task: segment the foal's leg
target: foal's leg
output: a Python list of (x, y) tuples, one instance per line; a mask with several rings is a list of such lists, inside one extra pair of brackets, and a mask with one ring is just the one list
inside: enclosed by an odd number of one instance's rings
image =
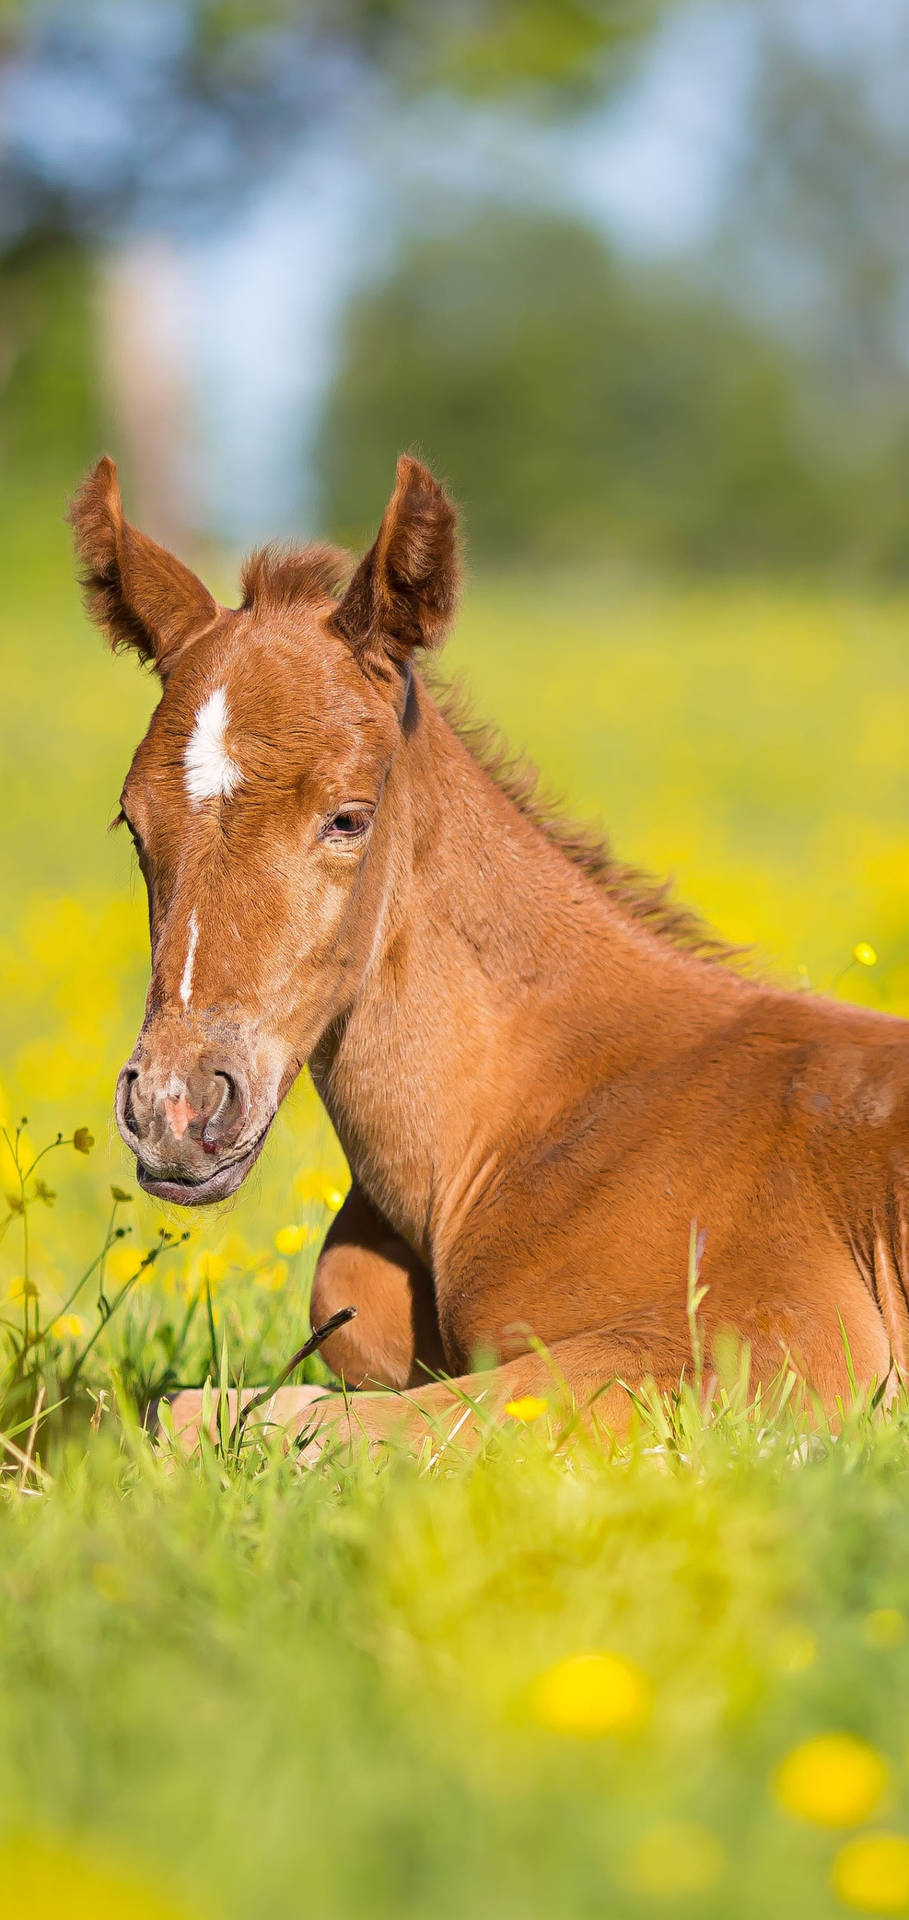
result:
[[(368, 1385), (405, 1389), (445, 1369), (431, 1277), (416, 1255), (383, 1219), (355, 1182), (329, 1230), (317, 1263), (310, 1309), (312, 1327), (323, 1325), (340, 1307), (355, 1306), (358, 1314), (328, 1339), (321, 1350), (329, 1366), (350, 1389)], [(299, 1427), (304, 1410), (327, 1393), (322, 1387), (284, 1387), (278, 1391), (257, 1419), (270, 1426)], [(184, 1389), (170, 1400), (171, 1418), (183, 1451), (191, 1452), (197, 1443), (202, 1411), (202, 1389)], [(231, 1424), (236, 1416), (235, 1395), (231, 1399)], [(217, 1430), (217, 1417), (212, 1415), (212, 1438)], [(342, 1395), (329, 1396), (343, 1405)], [(256, 1390), (246, 1391), (244, 1401)]]
[(343, 1307), (356, 1306), (357, 1316), (328, 1339), (320, 1351), (330, 1367), (351, 1389), (371, 1384), (402, 1389), (424, 1383), (428, 1377), (444, 1369), (445, 1363), (431, 1277), (421, 1260), (384, 1219), (355, 1183), (329, 1230), (316, 1269), (311, 1302), (311, 1324), (317, 1328)]
[[(488, 1427), (504, 1418), (508, 1403), (529, 1396), (545, 1399), (558, 1420), (574, 1405), (619, 1434), (627, 1426), (632, 1402), (626, 1388), (637, 1389), (650, 1379), (666, 1391), (677, 1385), (691, 1351), (667, 1338), (645, 1343), (602, 1330), (556, 1342), (546, 1354), (528, 1353), (491, 1370), (432, 1383), (395, 1394), (365, 1391), (346, 1396), (310, 1387), (283, 1387), (256, 1418), (270, 1430), (283, 1429), (291, 1442), (304, 1433), (307, 1441), (302, 1457), (315, 1457), (325, 1445), (343, 1441), (379, 1444), (388, 1441), (420, 1450), (427, 1440), (436, 1445), (453, 1438), (458, 1445), (476, 1444)], [(174, 1426), (182, 1451), (190, 1454), (198, 1443), (202, 1394), (194, 1389), (178, 1395), (171, 1404)], [(213, 1396), (212, 1435), (217, 1431), (217, 1395)], [(231, 1421), (236, 1417), (236, 1395), (229, 1394)]]
[(489, 1371), (428, 1384), (400, 1394), (358, 1393), (346, 1400), (336, 1395), (318, 1401), (306, 1400), (295, 1410), (290, 1402), (274, 1415), (290, 1434), (295, 1428), (311, 1437), (312, 1453), (339, 1439), (377, 1443), (391, 1441), (420, 1449), (425, 1441), (475, 1444), (490, 1425), (501, 1421), (509, 1404), (530, 1396), (545, 1400), (558, 1420), (570, 1415), (573, 1406), (608, 1429), (621, 1433), (628, 1424), (632, 1403), (630, 1392), (653, 1380), (661, 1390), (672, 1390), (691, 1357), (689, 1348), (668, 1338), (646, 1343), (617, 1335), (606, 1329), (557, 1341), (547, 1353), (530, 1352)]

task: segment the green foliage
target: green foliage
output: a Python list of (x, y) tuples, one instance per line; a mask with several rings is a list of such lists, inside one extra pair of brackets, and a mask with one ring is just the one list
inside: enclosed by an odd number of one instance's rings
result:
[[(247, 71), (269, 56), (271, 37), (280, 36), (286, 56), (294, 34), (309, 48), (338, 48), (384, 72), (424, 86), (442, 82), (470, 93), (506, 95), (531, 86), (551, 94), (604, 80), (601, 56), (642, 35), (658, 16), (662, 0), (484, 0), (462, 0), (455, 6), (427, 9), (414, 0), (189, 0), (185, 8), (189, 72), (194, 72), (201, 102), (209, 106), (246, 65)], [(0, 28), (12, 40), (54, 19), (56, 9), (44, 0), (0, 0)]]
[(668, 276), (621, 268), (589, 230), (557, 219), (508, 213), (416, 243), (384, 284), (364, 296), (349, 319), (337, 382), (320, 441), (326, 522), (359, 533), (377, 516), (395, 448), (415, 445), (442, 471), (467, 509), (472, 550), (498, 554), (539, 553), (552, 558), (603, 554), (714, 566), (830, 559), (842, 542), (846, 502), (829, 467), (799, 435), (796, 366), (719, 302), (712, 303)]
[(486, 98), (534, 91), (548, 101), (566, 95), (575, 101), (579, 95), (600, 96), (628, 43), (637, 40), (653, 26), (661, 11), (660, 0), (642, 0), (634, 6), (623, 0), (497, 0), (495, 5), (473, 3), (438, 11), (422, 80), (440, 79), (470, 94)]
[[(73, 1449), (40, 1494), (9, 1491), (0, 1505), (0, 1835), (17, 1835), (20, 1861), (53, 1844), (61, 1897), (87, 1873), (123, 1877), (123, 1920), (150, 1889), (190, 1920), (253, 1920), (304, 1909), (321, 1920), (493, 1913), (507, 1920), (655, 1915), (833, 1920), (832, 1867), (855, 1831), (908, 1831), (909, 1785), (900, 1702), (909, 1683), (908, 1548), (903, 1516), (908, 1417), (848, 1413), (841, 1435), (750, 1415), (741, 1404), (708, 1421), (689, 1403), (668, 1442), (646, 1416), (618, 1456), (582, 1448), (557, 1455), (540, 1423), (505, 1432), (478, 1462), (450, 1456), (431, 1472), (394, 1457), (299, 1472), (279, 1451), (239, 1474), (209, 1451), (195, 1468), (168, 1468), (127, 1423), (117, 1440), (106, 1413), (88, 1448)], [(885, 1791), (826, 1828), (779, 1803), (777, 1768), (800, 1741), (839, 1730), (870, 1744)], [(606, 1652), (642, 1678), (649, 1708), (611, 1733), (576, 1734), (539, 1709), (539, 1680), (567, 1656)], [(15, 1853), (2, 1855), (5, 1887), (14, 1884)]]
[(69, 244), (36, 242), (21, 246), (0, 264), (0, 345), (2, 349), (3, 384), (0, 396), (0, 473), (6, 498), (40, 479), (44, 485), (78, 473), (99, 443), (98, 376), (92, 297), (93, 263), (82, 249)]

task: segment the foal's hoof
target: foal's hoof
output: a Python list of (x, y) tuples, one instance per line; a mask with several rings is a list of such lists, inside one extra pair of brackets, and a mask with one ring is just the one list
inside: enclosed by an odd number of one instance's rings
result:
[[(250, 1414), (247, 1430), (250, 1434), (258, 1431), (271, 1438), (278, 1429), (285, 1434), (288, 1444), (292, 1444), (300, 1432), (317, 1423), (316, 1403), (332, 1398), (330, 1391), (320, 1386), (282, 1386)], [(185, 1389), (168, 1398), (169, 1418), (157, 1420), (157, 1436), (175, 1445), (183, 1457), (189, 1457), (198, 1450), (203, 1428), (204, 1389)], [(240, 1396), (240, 1409), (236, 1389), (229, 1389), (226, 1394), (229, 1428), (233, 1432), (239, 1411), (258, 1396), (258, 1389), (248, 1388)], [(214, 1443), (220, 1435), (220, 1391), (213, 1391), (210, 1396), (210, 1412), (206, 1427), (208, 1438)]]

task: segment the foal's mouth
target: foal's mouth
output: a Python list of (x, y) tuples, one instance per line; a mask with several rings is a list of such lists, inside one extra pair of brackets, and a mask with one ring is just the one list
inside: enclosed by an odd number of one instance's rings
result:
[(192, 1207), (213, 1204), (230, 1197), (237, 1191), (261, 1153), (271, 1125), (270, 1118), (250, 1147), (234, 1159), (222, 1163), (210, 1174), (196, 1180), (164, 1175), (146, 1167), (137, 1155), (137, 1181), (142, 1190), (151, 1196), (166, 1203)]

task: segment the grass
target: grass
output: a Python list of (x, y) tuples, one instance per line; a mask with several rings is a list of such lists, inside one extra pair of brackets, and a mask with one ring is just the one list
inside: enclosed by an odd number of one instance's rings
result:
[[(429, 1474), (396, 1460), (379, 1473), (363, 1463), (301, 1476), (280, 1457), (234, 1477), (214, 1458), (171, 1477), (133, 1437), (119, 1447), (103, 1432), (66, 1456), (45, 1496), (5, 1502), (0, 1551), (0, 1802), (7, 1831), (55, 1841), (191, 1915), (502, 1915), (679, 1913), (824, 1916), (840, 1910), (828, 1887), (835, 1860), (860, 1818), (830, 1830), (779, 1806), (772, 1786), (779, 1761), (806, 1737), (838, 1728), (869, 1742), (887, 1769), (875, 1824), (907, 1831), (909, 1769), (902, 1704), (909, 1679), (909, 1538), (905, 1524), (907, 1414), (873, 1428), (857, 1414), (837, 1442), (821, 1435), (800, 1449), (786, 1427), (770, 1438), (746, 1415), (688, 1430), (688, 1457), (655, 1445), (647, 1424), (622, 1458), (553, 1456), (541, 1425), (509, 1432), (477, 1463), (455, 1460)], [(652, 1691), (651, 1709), (610, 1733), (577, 1735), (540, 1715), (534, 1686), (563, 1656), (604, 1649), (626, 1661)]]
[[(10, 906), (0, 940), (0, 1114), (24, 1169), (61, 1132), (61, 1142), (22, 1184), (4, 1147), (0, 1313), (23, 1360), (2, 1419), (25, 1454), (36, 1383), (84, 1412), (28, 1472), (8, 1448), (0, 1508), (0, 1869), (11, 1914), (114, 1912), (125, 1920), (407, 1916), (768, 1915), (909, 1910), (897, 1856), (854, 1852), (857, 1835), (909, 1835), (909, 1759), (902, 1706), (909, 1688), (909, 1410), (845, 1409), (835, 1435), (786, 1407), (751, 1407), (739, 1384), (706, 1415), (686, 1390), (675, 1407), (643, 1407), (622, 1450), (554, 1446), (548, 1415), (490, 1438), (480, 1458), (333, 1460), (308, 1473), (267, 1448), (179, 1467), (152, 1452), (129, 1409), (168, 1378), (218, 1378), (223, 1353), (251, 1379), (274, 1374), (306, 1335), (308, 1283), (319, 1238), (344, 1186), (344, 1164), (310, 1088), (300, 1087), (260, 1172), (232, 1209), (189, 1221), (142, 1198), (108, 1119), (113, 1081), (141, 1017), (145, 911), (122, 837), (103, 832), (153, 691), (128, 662), (108, 660), (78, 614), (62, 535), (37, 568), (0, 563), (5, 592), (1, 893)], [(623, 853), (663, 870), (734, 939), (754, 942), (783, 975), (909, 1013), (908, 603), (764, 584), (638, 589), (574, 579), (537, 585), (477, 581), (453, 653), (479, 697), (582, 811), (604, 814)], [(808, 1739), (837, 1730), (864, 1744), (811, 1762), (823, 1818), (809, 1817), (779, 1763)], [(577, 1726), (575, 1656), (605, 1656), (583, 1673), (588, 1729)], [(866, 968), (850, 957), (860, 941), (879, 956)]]

